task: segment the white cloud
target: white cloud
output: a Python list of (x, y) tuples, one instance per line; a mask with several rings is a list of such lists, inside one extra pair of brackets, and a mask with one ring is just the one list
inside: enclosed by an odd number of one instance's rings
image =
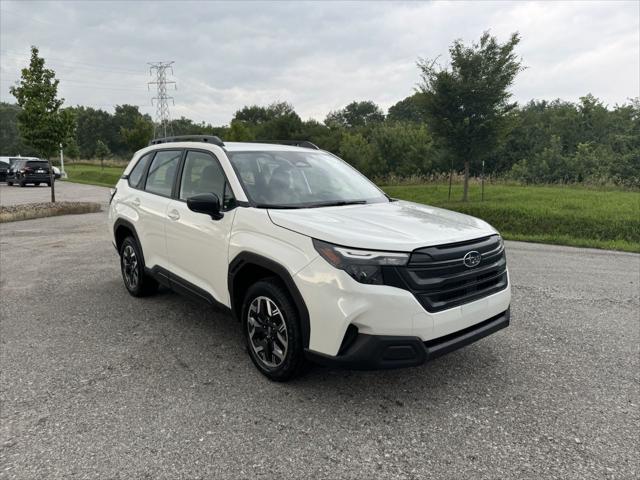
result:
[(175, 60), (175, 75), (178, 83), (172, 115), (219, 124), (227, 123), (235, 111), (245, 105), (283, 100), (291, 102), (303, 118), (323, 119), (328, 112), (356, 99), (371, 99), (386, 108), (410, 94), (418, 81), (416, 58), (445, 56), (452, 40), (475, 41), (487, 28), (504, 40), (516, 29), (523, 36), (518, 51), (529, 68), (519, 76), (512, 92), (520, 103), (535, 98), (574, 100), (590, 92), (611, 105), (639, 95), (640, 15), (638, 2), (526, 2), (344, 3), (190, 2), (1, 2), (0, 88), (2, 101), (13, 101), (7, 90), (27, 60), (29, 45), (36, 44), (61, 80), (61, 93), (69, 103), (99, 106), (108, 109), (115, 104), (128, 103), (141, 105), (144, 112), (153, 113), (146, 84), (149, 78), (146, 61)]

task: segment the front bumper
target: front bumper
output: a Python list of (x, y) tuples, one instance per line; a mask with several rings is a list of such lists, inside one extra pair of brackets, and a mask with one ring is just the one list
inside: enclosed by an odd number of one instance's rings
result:
[(293, 276), (296, 285), (303, 298), (309, 313), (310, 327), (309, 350), (332, 357), (338, 356), (343, 350), (343, 343), (351, 326), (355, 327), (360, 335), (395, 337), (416, 337), (423, 343), (459, 332), (492, 318), (508, 310), (511, 300), (510, 286), (500, 291), (459, 306), (436, 312), (428, 312), (409, 290), (383, 285), (369, 285), (358, 283), (344, 271), (336, 269), (323, 259), (319, 257)]
[(460, 331), (432, 340), (424, 342), (419, 337), (358, 334), (344, 352), (336, 356), (331, 356), (308, 350), (305, 353), (310, 360), (323, 365), (362, 370), (399, 368), (419, 365), (477, 341), (495, 332), (508, 326), (510, 322), (510, 308), (500, 314)]

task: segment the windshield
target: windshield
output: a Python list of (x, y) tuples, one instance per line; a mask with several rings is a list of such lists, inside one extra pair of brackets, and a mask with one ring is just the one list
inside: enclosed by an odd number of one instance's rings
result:
[(327, 153), (310, 150), (309, 152), (288, 151), (280, 152), (229, 152), (229, 158), (250, 200), (261, 207), (280, 208), (301, 208), (362, 203), (388, 202), (388, 198), (369, 180), (343, 161)]

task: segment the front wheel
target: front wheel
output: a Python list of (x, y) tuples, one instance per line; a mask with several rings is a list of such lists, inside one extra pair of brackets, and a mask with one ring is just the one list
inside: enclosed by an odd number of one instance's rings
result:
[(276, 278), (269, 278), (258, 282), (251, 286), (247, 293), (243, 305), (242, 322), (248, 349), (251, 359), (260, 372), (273, 381), (285, 381), (300, 375), (304, 370), (306, 365), (299, 316), (288, 292)]
[(121, 265), (121, 270), (125, 286), (130, 294), (135, 297), (141, 297), (150, 295), (156, 292), (158, 288), (158, 283), (144, 272), (144, 261), (139, 247), (136, 241), (133, 237), (127, 237), (123, 242), (120, 249)]

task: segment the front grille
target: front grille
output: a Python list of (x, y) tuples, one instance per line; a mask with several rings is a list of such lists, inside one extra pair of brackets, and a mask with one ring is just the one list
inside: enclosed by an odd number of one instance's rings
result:
[[(471, 302), (507, 288), (506, 258), (502, 241), (497, 234), (475, 240), (419, 249), (413, 252), (407, 266), (395, 269), (400, 279), (428, 312), (436, 312)], [(481, 259), (477, 266), (467, 267), (463, 260), (466, 254), (473, 251), (479, 252)]]

